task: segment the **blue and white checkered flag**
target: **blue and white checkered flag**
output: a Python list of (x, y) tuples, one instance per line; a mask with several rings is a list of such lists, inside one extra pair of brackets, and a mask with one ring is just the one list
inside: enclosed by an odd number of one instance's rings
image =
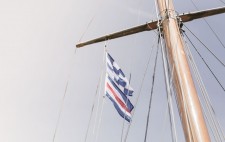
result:
[(111, 56), (106, 51), (106, 66), (107, 70), (106, 70), (108, 74), (113, 80), (121, 91), (126, 95), (131, 96), (132, 96), (133, 92), (134, 92), (127, 79), (121, 69)]

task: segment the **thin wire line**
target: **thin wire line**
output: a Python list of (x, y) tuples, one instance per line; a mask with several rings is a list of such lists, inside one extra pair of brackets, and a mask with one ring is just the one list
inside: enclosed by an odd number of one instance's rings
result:
[(105, 102), (105, 96), (103, 96), (103, 102), (102, 103), (100, 116), (98, 124), (97, 132), (95, 142), (97, 142), (99, 134), (101, 124), (102, 120), (102, 116)]
[[(205, 87), (200, 75), (195, 62), (194, 63), (193, 57), (190, 50), (188, 46), (187, 45), (187, 50), (190, 56), (187, 57), (191, 58), (190, 61), (193, 65), (195, 70), (197, 70), (194, 72), (197, 72), (197, 81), (199, 82), (203, 97), (206, 103), (207, 108), (210, 115), (211, 120), (213, 124), (212, 124), (216, 130), (218, 135), (218, 133), (219, 133), (219, 138), (222, 142), (222, 138), (221, 138), (222, 136), (224, 140), (225, 138), (224, 133), (218, 120), (217, 120), (215, 112), (212, 105), (208, 94)], [(218, 137), (217, 135), (217, 139), (218, 139)], [(204, 106), (203, 109), (204, 111)]]
[(56, 123), (56, 127), (54, 131), (53, 140), (53, 142), (55, 141), (56, 134), (58, 130), (59, 123), (63, 109), (65, 99), (67, 91), (68, 85), (68, 81), (67, 81), (64, 93), (61, 105), (59, 115), (58, 113), (58, 118)]
[(87, 138), (90, 127), (90, 123), (93, 115), (95, 104), (95, 100), (97, 96), (100, 82), (101, 74), (100, 75), (97, 86), (95, 93), (95, 97), (94, 98), (91, 110), (91, 114), (89, 119), (88, 126), (85, 137), (85, 142), (87, 141)]
[(225, 67), (225, 65), (213, 52), (200, 40), (189, 28), (185, 25), (184, 25), (193, 36), (206, 48), (217, 60), (219, 62), (220, 62), (223, 67)]
[[(145, 70), (144, 75), (143, 75), (141, 83), (140, 88), (137, 94), (137, 98), (134, 104), (134, 108), (132, 112), (132, 116), (134, 116), (135, 112), (136, 112), (137, 104), (139, 100), (143, 86), (144, 81), (146, 76), (150, 61), (150, 60), (152, 56), (152, 51), (155, 45), (155, 44), (153, 44), (150, 51), (150, 55), (148, 59), (148, 60)], [(130, 127), (133, 123), (133, 120), (128, 127), (127, 133), (126, 134), (124, 142), (125, 141), (126, 142), (130, 128)], [(155, 42), (155, 38), (153, 42), (154, 43)]]
[[(97, 142), (100, 129), (102, 118), (103, 111), (105, 102), (105, 95), (104, 93), (103, 97), (101, 109), (100, 116), (98, 123), (96, 136), (95, 141), (96, 142)], [(100, 81), (101, 79), (100, 84), (100, 88), (101, 88), (102, 81), (103, 75), (104, 64), (106, 64), (105, 60), (106, 56), (107, 48), (107, 42), (105, 42), (103, 55), (103, 59), (102, 72), (101, 78)], [(98, 91), (99, 95), (99, 99), (100, 97), (100, 89), (99, 92)], [(105, 94), (105, 89), (104, 92)]]
[[(122, 127), (121, 140), (121, 142), (123, 142), (123, 135), (125, 122), (125, 109), (124, 112), (123, 123)], [(129, 79), (129, 83), (130, 85), (131, 77), (131, 73)], [(125, 104), (127, 105), (128, 98), (127, 96), (126, 103)], [(130, 89), (129, 91), (128, 89), (128, 95), (129, 93)]]
[(212, 70), (206, 62), (204, 58), (202, 56), (194, 45), (191, 41), (190, 38), (185, 34), (187, 33), (184, 33), (187, 38), (192, 45), (193, 47), (200, 57), (209, 70), (216, 80), (220, 86), (223, 90), (225, 93), (225, 89), (222, 84), (216, 76)]
[[(168, 59), (168, 56), (166, 55), (164, 54), (166, 54), (165, 50), (166, 50), (163, 45), (162, 40), (162, 36), (161, 34), (162, 32), (160, 27), (158, 27), (159, 34), (161, 47), (162, 57), (163, 62), (164, 70), (165, 81), (167, 89), (168, 108), (169, 109), (170, 119), (172, 138), (173, 141), (176, 142), (177, 140), (176, 128), (175, 123), (173, 109), (172, 100), (171, 95), (172, 97), (170, 83), (172, 81), (172, 77), (171, 77), (171, 81), (169, 81), (168, 76), (169, 69), (170, 67), (168, 61), (168, 60), (167, 61), (165, 56), (167, 56), (167, 59)], [(159, 18), (157, 8), (156, 10), (158, 23), (159, 23)], [(168, 7), (167, 7), (169, 10), (169, 0), (167, 1)], [(172, 71), (172, 75), (173, 77), (173, 69)], [(155, 4), (156, 6), (156, 2), (155, 0)], [(172, 118), (171, 116), (172, 114)]]
[(210, 129), (213, 133), (214, 138), (218, 141), (218, 135), (215, 135), (215, 125), (213, 125), (212, 121), (213, 121), (211, 116), (213, 116), (209, 114), (210, 117), (208, 117), (208, 113), (210, 113), (209, 109), (208, 108), (212, 108), (212, 107), (211, 103), (209, 99), (206, 98), (208, 98), (208, 94), (202, 80), (197, 67), (196, 63), (195, 63), (192, 55), (188, 45), (187, 44), (186, 39), (185, 41), (185, 53), (188, 58), (189, 63), (191, 66), (195, 76), (198, 84), (200, 88), (201, 92), (201, 94), (202, 94), (206, 104), (207, 110), (209, 111), (206, 111), (204, 106), (203, 105), (202, 101), (198, 95), (198, 97), (203, 110), (203, 112), (207, 121), (209, 124)]
[(225, 4), (225, 2), (221, 0), (218, 0), (222, 3)]
[[(167, 100), (169, 112), (170, 118), (170, 123), (172, 136), (173, 142), (177, 142), (176, 128), (175, 124), (174, 115), (172, 101), (172, 100), (171, 96), (172, 98), (170, 83), (171, 82), (169, 78), (168, 67), (168, 60), (166, 60), (165, 56), (166, 52), (165, 54), (165, 48), (162, 44), (162, 38), (160, 34), (161, 43), (160, 41), (161, 45), (161, 51), (163, 64), (164, 70), (164, 75), (166, 87), (167, 93)], [(173, 73), (173, 69), (172, 70), (171, 81), (172, 79)]]
[[(78, 42), (82, 42), (81, 41), (87, 32), (90, 26), (94, 20), (97, 15), (98, 11), (97, 10), (94, 14), (94, 15), (89, 22), (86, 28), (82, 34)], [(98, 7), (97, 9), (99, 10), (101, 6), (102, 3), (101, 0), (97, 0), (99, 1), (97, 8)]]
[[(163, 121), (162, 125), (163, 123), (162, 127), (162, 131), (161, 129), (162, 133), (160, 134), (164, 134), (166, 130), (166, 122), (168, 114), (167, 116), (168, 113), (169, 115), (169, 110), (168, 112), (169, 109), (167, 104), (166, 106), (165, 110), (166, 109), (164, 113), (164, 117)], [(162, 142), (163, 141), (163, 137), (162, 135), (160, 142)]]
[[(225, 50), (225, 45), (223, 44), (221, 40), (217, 34), (213, 29), (205, 18), (203, 18), (203, 19), (213, 33), (223, 47)], [(199, 10), (199, 9), (196, 5), (193, 0), (191, 0), (192, 3), (197, 10)]]
[[(106, 46), (107, 42), (105, 41), (104, 49), (103, 56), (103, 61), (101, 66), (103, 67), (101, 67), (102, 69), (101, 73), (100, 86), (101, 89), (102, 84), (101, 81), (102, 83), (103, 74), (104, 70), (103, 72), (104, 69), (105, 59), (106, 52), (107, 48), (106, 50), (107, 44)], [(95, 133), (96, 125), (98, 115), (97, 115), (99, 110), (100, 100), (101, 96), (100, 98), (101, 94), (100, 96), (100, 90), (98, 91), (98, 95), (97, 108), (95, 118), (93, 131), (93, 135)]]
[(147, 138), (148, 129), (149, 121), (151, 106), (152, 102), (151, 104), (153, 97), (153, 92), (154, 88), (155, 76), (157, 63), (158, 55), (159, 48), (157, 45), (158, 48), (157, 49), (155, 61), (154, 69), (152, 79), (152, 84), (150, 97), (149, 104), (148, 113), (147, 118), (147, 122), (146, 126), (145, 135), (144, 142), (146, 142)]
[[(59, 112), (57, 119), (56, 125), (53, 136), (53, 140), (52, 138), (53, 142), (55, 141), (55, 140), (59, 125), (59, 124), (62, 114), (63, 109), (66, 96), (67, 92), (67, 88), (68, 88), (69, 81), (72, 71), (72, 64), (69, 70), (69, 73), (65, 88), (64, 93), (61, 104)], [(77, 48), (75, 48), (73, 57), (76, 59)]]
[[(181, 78), (179, 70), (177, 70), (178, 74), (177, 72), (177, 78), (180, 84), (179, 83), (181, 96), (183, 100), (182, 99), (185, 108), (184, 111), (187, 111), (187, 107), (186, 109), (187, 105), (185, 99), (186, 99), (184, 95), (183, 97), (184, 93), (183, 86), (183, 81), (182, 83)], [(189, 121), (190, 121), (187, 112), (184, 114), (187, 114), (183, 117), (186, 117), (187, 121), (187, 124), (186, 124), (188, 128), (188, 133), (191, 134), (191, 135), (188, 135), (190, 140), (194, 139), (191, 137), (193, 135), (190, 133), (192, 133)], [(177, 49), (178, 48), (177, 45), (178, 39), (176, 39), (175, 47), (172, 52), (176, 52), (174, 53), (176, 56), (174, 58), (178, 58), (177, 55), (178, 56)], [(175, 60), (174, 63), (177, 69), (178, 67), (179, 69), (179, 64), (178, 60)], [(171, 30), (168, 26), (167, 28), (168, 32), (172, 32), (169, 30)], [(158, 24), (159, 22), (159, 17), (158, 19)], [(156, 6), (156, 2), (155, 0), (155, 4)], [(171, 38), (170, 36), (169, 38)], [(181, 115), (180, 116), (181, 118)]]
[[(175, 39), (173, 41), (175, 40), (176, 41), (175, 43), (175, 47), (176, 48), (172, 49), (172, 53), (174, 53), (173, 57), (174, 59), (175, 68), (178, 70), (176, 70), (177, 72), (177, 81), (179, 82), (178, 86), (179, 84), (181, 98), (183, 102), (184, 110), (185, 111), (184, 115), (185, 113), (184, 117), (185, 117), (187, 121), (186, 122), (188, 134), (191, 134), (187, 136), (189, 136), (189, 140), (193, 140), (193, 136), (190, 123), (190, 118), (187, 112), (188, 108), (187, 107), (186, 97), (183, 87), (184, 89), (183, 84), (181, 77), (181, 74), (179, 69), (180, 63), (178, 59), (179, 54), (178, 53), (178, 38)], [(171, 31), (170, 27), (167, 27), (168, 32), (171, 33)], [(174, 37), (168, 37), (171, 38), (176, 38)], [(168, 43), (171, 44), (171, 43), (172, 42)], [(179, 116), (182, 117), (182, 115)]]

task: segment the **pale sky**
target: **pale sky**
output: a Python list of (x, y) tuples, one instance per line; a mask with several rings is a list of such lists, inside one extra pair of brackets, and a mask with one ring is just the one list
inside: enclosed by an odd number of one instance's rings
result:
[[(154, 1), (142, 0), (130, 1), (126, 0), (122, 1), (116, 0), (111, 1), (97, 0), (11, 0), (5, 1), (1, 0), (0, 5), (0, 106), (0, 142), (52, 142), (53, 137), (57, 122), (67, 81), (68, 81), (68, 86), (56, 135), (55, 142), (84, 142), (86, 132), (93, 102), (95, 99), (95, 110), (92, 119), (88, 136), (88, 142), (119, 142), (121, 138), (121, 130), (123, 121), (117, 113), (109, 99), (105, 98), (104, 108), (102, 112), (101, 124), (98, 128), (98, 124), (100, 117), (100, 107), (96, 114), (96, 111), (98, 99), (95, 98), (95, 93), (101, 73), (104, 69), (103, 62), (104, 46), (106, 43), (108, 50), (123, 70), (126, 75), (132, 74), (131, 84), (135, 91), (134, 96), (131, 100), (134, 103), (139, 91), (152, 45), (157, 43), (157, 35), (153, 32), (146, 32), (131, 36), (89, 46), (81, 49), (77, 49), (75, 54), (75, 46), (83, 35), (82, 41), (118, 31), (122, 29), (145, 23), (156, 18)], [(158, 62), (152, 108), (150, 119), (148, 140), (155, 142), (167, 142), (171, 141), (169, 126), (169, 119), (167, 111), (166, 96), (162, 68), (161, 55), (160, 53)], [(144, 140), (144, 136), (147, 114), (148, 102), (150, 94), (155, 48), (153, 54), (143, 85), (140, 97), (133, 120), (127, 142), (135, 142)], [(196, 53), (192, 50), (213, 105), (218, 119), (221, 124), (223, 130), (225, 131), (225, 94)], [(198, 20), (185, 24), (225, 63), (225, 50), (218, 41), (203, 20)], [(212, 55), (191, 36), (195, 44), (198, 45), (201, 52), (223, 85), (225, 86), (225, 68), (218, 63)], [(225, 45), (225, 14), (217, 16), (206, 18)], [(195, 10), (190, 0), (186, 2), (175, 0), (175, 7), (177, 12), (189, 12)], [(203, 2), (193, 0), (201, 10), (222, 6), (224, 5), (218, 0), (212, 1), (208, 0)], [(179, 142), (184, 140), (179, 120), (176, 113), (176, 122)], [(99, 85), (100, 89), (100, 106), (101, 107), (104, 86), (104, 72), (102, 81)]]

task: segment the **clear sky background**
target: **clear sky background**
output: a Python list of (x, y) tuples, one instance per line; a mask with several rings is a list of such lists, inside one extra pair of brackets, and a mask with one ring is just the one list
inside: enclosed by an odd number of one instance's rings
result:
[[(118, 115), (110, 101), (106, 97), (98, 134), (98, 126), (100, 111), (96, 111), (98, 99), (95, 96), (96, 90), (101, 73), (104, 68), (103, 63), (104, 43), (87, 46), (87, 48), (77, 49), (75, 54), (75, 45), (81, 40), (83, 41), (124, 29), (156, 19), (155, 5), (153, 0), (126, 0), (122, 1), (118, 0), (22, 0), (9, 0), (5, 1), (1, 0), (0, 3), (0, 142), (52, 142), (53, 137), (61, 107), (64, 93), (68, 81), (68, 85), (60, 119), (55, 139), (55, 142), (84, 142), (93, 103), (95, 101), (95, 107), (88, 136), (88, 142), (120, 142), (121, 131), (123, 121)], [(157, 35), (153, 32), (145, 32), (139, 34), (123, 38), (113, 40), (106, 43), (108, 50), (123, 70), (128, 77), (131, 72), (132, 75), (131, 84), (135, 91), (134, 96), (130, 101), (135, 102), (141, 86), (141, 81), (143, 77), (152, 46), (157, 43)], [(148, 140), (155, 142), (171, 141), (167, 109), (164, 81), (162, 69), (161, 53), (157, 65), (155, 87), (151, 114), (150, 119)], [(147, 111), (152, 79), (153, 65), (155, 54), (155, 48), (142, 88), (139, 101), (136, 107), (136, 111), (127, 141), (132, 142), (143, 141), (147, 115)], [(225, 94), (196, 53), (192, 50), (213, 105), (217, 117), (220, 122), (223, 129), (225, 132)], [(198, 20), (185, 24), (225, 63), (225, 50), (218, 41), (203, 20)], [(225, 68), (220, 64), (192, 37), (191, 37), (223, 85), (225, 86)], [(225, 14), (217, 16), (206, 18), (225, 45)], [(175, 0), (175, 9), (180, 13), (196, 10), (190, 0), (185, 1), (179, 1)], [(205, 9), (217, 7), (224, 5), (220, 0), (209, 0), (201, 1), (193, 0), (200, 9)], [(184, 141), (179, 119), (176, 112), (176, 122), (179, 142)], [(103, 80), (99, 85), (100, 92), (97, 94), (103, 96)], [(102, 100), (101, 96), (99, 100), (101, 106)], [(127, 128), (127, 122), (124, 127)]]

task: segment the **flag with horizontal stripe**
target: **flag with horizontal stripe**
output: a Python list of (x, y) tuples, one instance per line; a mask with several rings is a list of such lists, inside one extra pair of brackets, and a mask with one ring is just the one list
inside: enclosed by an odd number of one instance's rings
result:
[(112, 102), (115, 108), (121, 117), (128, 121), (129, 123), (131, 120), (131, 112), (134, 107), (133, 106), (129, 99), (127, 97), (118, 87), (110, 77), (107, 73), (106, 75), (105, 88), (106, 95)]
[(110, 77), (118, 87), (125, 95), (132, 96), (133, 92), (134, 92), (131, 86), (130, 86), (129, 82), (125, 76), (125, 75), (121, 69), (118, 65), (110, 55), (110, 54), (106, 52), (106, 71)]

